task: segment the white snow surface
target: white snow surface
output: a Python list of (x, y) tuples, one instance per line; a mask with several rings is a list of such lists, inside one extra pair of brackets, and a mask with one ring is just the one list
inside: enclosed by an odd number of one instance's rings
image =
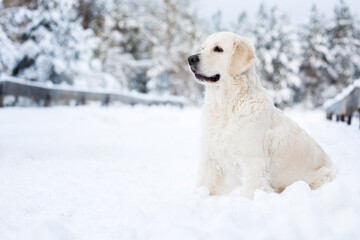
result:
[(356, 120), (351, 127), (341, 123), (325, 121), (325, 113), (295, 110), (287, 113), (322, 145), (336, 164), (338, 171), (336, 179), (313, 192), (304, 182), (297, 182), (288, 187), (282, 194), (268, 193), (257, 191), (253, 201), (240, 196), (241, 189), (237, 189), (228, 196), (209, 196), (206, 188), (196, 188), (197, 169), (200, 157), (200, 109), (192, 108), (125, 106), (104, 108), (89, 106), (83, 107), (25, 108), (0, 108), (0, 239), (45, 239), (49, 240), (90, 239), (360, 239), (360, 133)]

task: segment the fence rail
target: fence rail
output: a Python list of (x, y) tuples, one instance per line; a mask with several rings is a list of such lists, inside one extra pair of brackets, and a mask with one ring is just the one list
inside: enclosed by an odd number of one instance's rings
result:
[(335, 116), (336, 121), (340, 121), (345, 122), (350, 125), (353, 117), (356, 113), (359, 115), (359, 122), (360, 120), (360, 80), (357, 80), (354, 85), (352, 85), (345, 89), (340, 95), (330, 102), (331, 103), (326, 104), (325, 110), (326, 112), (326, 116), (328, 120), (332, 120), (333, 116)]
[(99, 102), (104, 105), (108, 105), (114, 102), (119, 102), (132, 105), (138, 104), (149, 105), (173, 105), (181, 107), (185, 106), (185, 100), (180, 97), (176, 97), (172, 96), (166, 97), (149, 96), (144, 94), (129, 94), (113, 92), (87, 91), (56, 87), (49, 87), (42, 84), (27, 82), (16, 78), (8, 77), (2, 77), (0, 80), (0, 107), (4, 107), (4, 98), (7, 96), (14, 96), (15, 98), (22, 97), (28, 98), (43, 106), (60, 105), (69, 105), (70, 103), (75, 101), (75, 105), (83, 105), (91, 101)]

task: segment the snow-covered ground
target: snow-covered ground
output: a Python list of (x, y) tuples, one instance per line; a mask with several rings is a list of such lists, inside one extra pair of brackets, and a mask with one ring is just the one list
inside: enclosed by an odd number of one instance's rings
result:
[(204, 188), (196, 189), (196, 176), (199, 159), (200, 112), (197, 108), (148, 107), (137, 106), (133, 107), (122, 106), (109, 108), (91, 107), (18, 108), (0, 109), (0, 239), (62, 239), (208, 239), (360, 239), (360, 133), (357, 120), (349, 127), (344, 124), (326, 121), (323, 112), (313, 112), (293, 111), (288, 113), (317, 140), (319, 141), (338, 166), (338, 178), (315, 191), (311, 191), (305, 183), (299, 182), (293, 184), (281, 194), (270, 194), (258, 191), (252, 201), (242, 197), (238, 189), (228, 196), (210, 197)]

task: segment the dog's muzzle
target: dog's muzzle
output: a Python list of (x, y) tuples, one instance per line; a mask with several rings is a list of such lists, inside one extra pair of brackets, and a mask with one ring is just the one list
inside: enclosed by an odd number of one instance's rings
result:
[(200, 59), (198, 55), (192, 55), (188, 57), (188, 62), (191, 70), (195, 75), (195, 77), (199, 80), (203, 81), (212, 82), (212, 83), (217, 82), (220, 78), (220, 74), (217, 74), (213, 76), (207, 77), (209, 76), (205, 76), (199, 73), (197, 69), (197, 65), (200, 61)]

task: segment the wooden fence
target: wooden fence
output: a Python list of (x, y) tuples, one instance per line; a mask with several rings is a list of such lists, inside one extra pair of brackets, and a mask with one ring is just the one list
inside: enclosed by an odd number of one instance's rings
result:
[(350, 126), (352, 119), (352, 117), (357, 113), (359, 116), (359, 122), (360, 120), (360, 86), (353, 85), (346, 89), (345, 89), (343, 93), (329, 104), (327, 104), (326, 108), (325, 106), (326, 116), (328, 120), (332, 120), (334, 115), (336, 120), (336, 121), (340, 121), (344, 122), (346, 121)]
[(3, 77), (0, 80), (0, 108), (5, 106), (4, 100), (6, 96), (14, 96), (16, 100), (17, 98), (22, 97), (30, 99), (41, 106), (62, 105), (67, 105), (74, 103), (77, 105), (83, 105), (89, 102), (99, 102), (103, 105), (108, 105), (114, 102), (119, 102), (132, 105), (138, 104), (149, 105), (173, 105), (181, 107), (185, 106), (185, 100), (180, 97), (162, 97), (150, 96), (143, 94), (129, 94), (113, 92), (87, 91), (73, 89), (69, 88), (53, 87), (49, 87), (42, 84), (22, 81), (18, 79), (10, 77), (7, 78)]

